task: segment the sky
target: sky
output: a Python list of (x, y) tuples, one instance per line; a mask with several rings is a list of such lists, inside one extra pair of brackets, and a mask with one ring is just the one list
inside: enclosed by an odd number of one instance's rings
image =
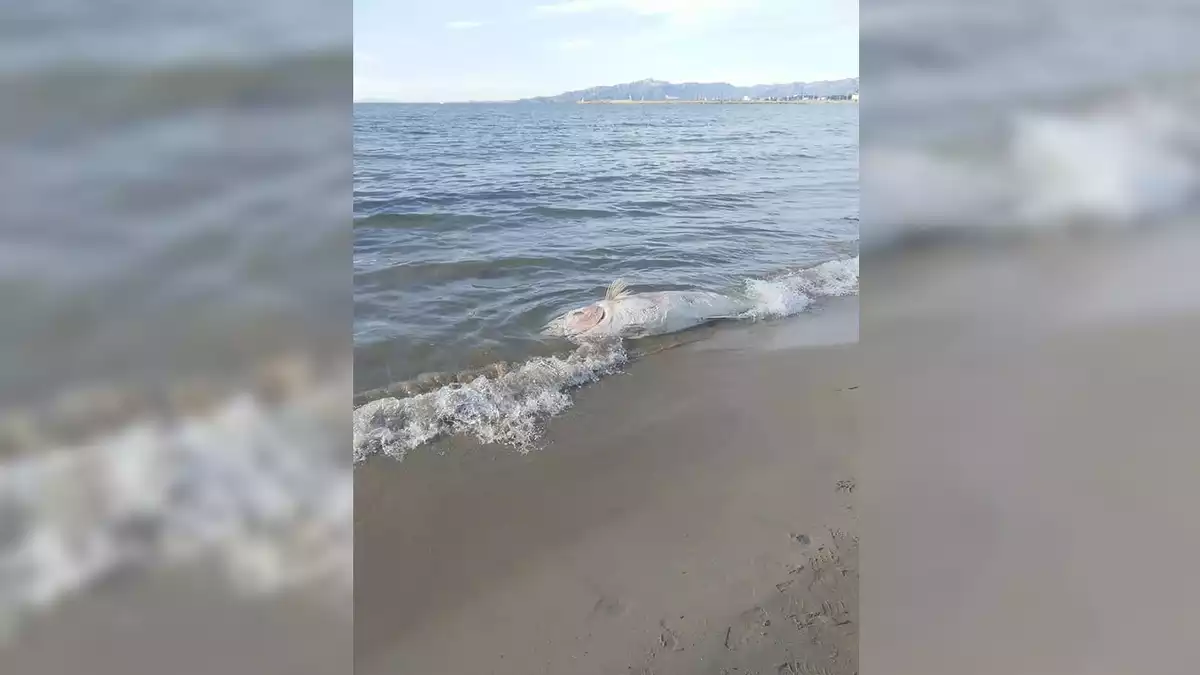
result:
[(854, 77), (858, 75), (858, 0), (438, 0), (355, 0), (355, 100), (387, 100), (421, 102), (516, 99), (652, 78), (674, 82), (728, 82), (739, 86)]

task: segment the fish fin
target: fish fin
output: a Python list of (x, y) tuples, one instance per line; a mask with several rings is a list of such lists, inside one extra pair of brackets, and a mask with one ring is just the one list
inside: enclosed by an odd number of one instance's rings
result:
[(616, 300), (630, 295), (631, 293), (628, 289), (627, 283), (622, 279), (617, 279), (612, 282), (607, 291), (605, 297), (606, 300)]

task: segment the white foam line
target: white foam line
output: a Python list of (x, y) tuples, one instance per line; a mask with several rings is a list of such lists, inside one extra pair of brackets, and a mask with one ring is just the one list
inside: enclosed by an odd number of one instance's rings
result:
[(496, 377), (481, 376), (468, 383), (450, 385), (431, 392), (405, 398), (384, 398), (364, 404), (354, 411), (354, 452), (356, 463), (377, 452), (402, 460), (408, 451), (445, 435), (467, 433), (486, 443), (508, 444), (522, 451), (530, 450), (540, 434), (542, 421), (567, 409), (572, 403), (568, 390), (616, 371), (627, 361), (627, 354), (619, 343), (584, 344), (567, 357), (539, 357), (526, 362), (515, 370)]
[(218, 562), (236, 591), (256, 594), (277, 592), (318, 580), (342, 602), (349, 600), (352, 581), (352, 471), (330, 414), (345, 397), (344, 385), (316, 389), (278, 407), (267, 406), (248, 394), (232, 397), (210, 414), (169, 425), (147, 422), (80, 445), (26, 454), (0, 464), (0, 628), (14, 629), (27, 613), (45, 609), (120, 570), (131, 567), (158, 566), (203, 559)]
[(783, 317), (795, 315), (807, 309), (815, 298), (843, 296), (857, 294), (859, 283), (859, 257), (848, 259), (834, 260), (773, 279), (766, 280), (752, 279), (746, 281), (746, 292), (753, 304), (752, 308), (745, 314), (746, 318)]
[(1117, 99), (1071, 113), (1026, 113), (1015, 118), (996, 148), (978, 152), (949, 154), (932, 148), (895, 146), (864, 147), (863, 165), (873, 167), (863, 175), (873, 196), (872, 227), (864, 233), (871, 247), (886, 247), (915, 234), (949, 234), (957, 232), (1001, 233), (1026, 236), (1074, 229), (1115, 230), (1167, 223), (1193, 210), (1200, 195), (1200, 125), (1183, 104), (1151, 99)]

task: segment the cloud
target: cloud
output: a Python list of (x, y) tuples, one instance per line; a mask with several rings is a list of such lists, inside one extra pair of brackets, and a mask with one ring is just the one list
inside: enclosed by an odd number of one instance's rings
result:
[(595, 43), (592, 39), (586, 38), (577, 38), (560, 41), (554, 44), (559, 48), (565, 50), (581, 50), (593, 47)]
[(717, 14), (725, 14), (753, 8), (758, 4), (758, 0), (566, 0), (554, 4), (538, 5), (534, 11), (541, 14), (576, 14), (600, 11), (623, 11), (645, 16), (660, 16), (679, 21), (689, 21)]
[(467, 30), (477, 28), (483, 26), (483, 22), (468, 20), (462, 20), (458, 21), (451, 21), (446, 24), (446, 28), (453, 30)]
[(554, 4), (535, 6), (534, 11), (538, 13), (553, 14), (585, 13), (607, 8), (610, 8), (616, 4), (610, 0), (567, 0), (567, 1)]

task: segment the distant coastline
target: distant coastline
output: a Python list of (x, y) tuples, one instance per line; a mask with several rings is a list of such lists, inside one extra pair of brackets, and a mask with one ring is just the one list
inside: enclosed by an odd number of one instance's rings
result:
[(375, 98), (359, 98), (355, 103), (454, 104), (568, 103), (607, 104), (660, 103), (721, 104), (743, 106), (754, 103), (858, 103), (858, 77), (849, 77), (842, 79), (828, 79), (817, 82), (793, 82), (781, 84), (757, 84), (749, 86), (739, 86), (724, 82), (695, 82), (673, 83), (657, 79), (643, 79), (633, 82), (566, 91), (554, 96), (538, 96), (505, 101), (400, 101)]
[(451, 105), (457, 106), (468, 105), (634, 105), (655, 105), (672, 104), (695, 105), (754, 105), (807, 104), (858, 104), (858, 99), (815, 99), (793, 100), (752, 100), (748, 101), (736, 100), (636, 100), (592, 100), (569, 102), (539, 102), (502, 100), (496, 101), (449, 101), (443, 102), (391, 100), (385, 99), (364, 99), (353, 101), (354, 105), (393, 105), (426, 106)]
[(510, 100), (424, 101), (404, 101), (373, 98), (357, 99), (354, 103), (397, 103), (435, 105), (442, 104), (648, 104), (721, 104), (728, 105), (798, 103), (857, 103), (859, 95), (859, 78), (854, 77), (835, 80), (738, 86), (723, 82), (707, 83), (690, 82), (676, 83), (650, 79), (622, 84), (571, 91), (555, 95)]
[(627, 100), (620, 99), (610, 100), (580, 100), (575, 103), (579, 105), (673, 105), (677, 104), (694, 105), (768, 105), (791, 104), (858, 104), (858, 98), (845, 98), (837, 99), (820, 98), (816, 99), (768, 100)]
[(795, 103), (853, 101), (858, 98), (859, 78), (853, 77), (835, 80), (739, 86), (724, 82), (693, 82), (675, 83), (652, 79), (564, 92), (553, 96), (543, 96), (523, 99), (518, 102), (555, 103), (773, 103)]
[(662, 100), (632, 100), (620, 99), (610, 100), (556, 101), (503, 100), (489, 101), (485, 100), (453, 101), (438, 102), (434, 101), (409, 101), (385, 99), (360, 99), (352, 102), (356, 105), (407, 105), (411, 106), (464, 105), (609, 105), (651, 104), (732, 105), (810, 104), (858, 104), (858, 99), (814, 99), (792, 100)]

